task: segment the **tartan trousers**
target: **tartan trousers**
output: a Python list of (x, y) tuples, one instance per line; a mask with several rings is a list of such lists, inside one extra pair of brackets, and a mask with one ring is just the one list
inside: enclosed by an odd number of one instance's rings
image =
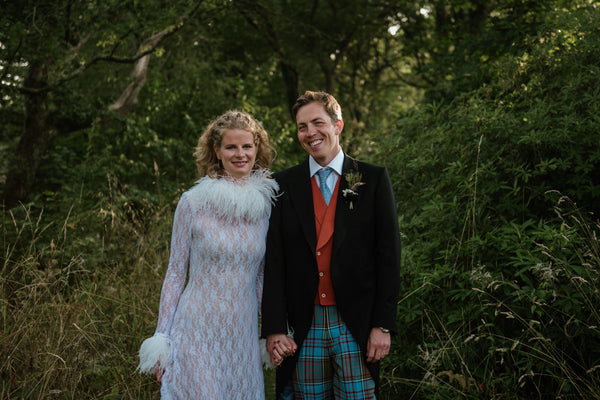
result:
[(339, 315), (336, 306), (327, 306), (315, 305), (315, 310), (311, 327), (301, 349), (297, 365), (292, 377), (295, 400), (360, 400), (375, 399), (375, 384), (365, 364), (361, 350)]

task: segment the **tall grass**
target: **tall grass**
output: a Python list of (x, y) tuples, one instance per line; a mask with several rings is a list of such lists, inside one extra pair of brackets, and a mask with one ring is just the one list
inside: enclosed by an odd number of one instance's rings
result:
[[(501, 225), (492, 233), (496, 241), (484, 243), (506, 252), (510, 261), (501, 265), (480, 265), (473, 259), (461, 258), (463, 265), (456, 265), (454, 258), (429, 270), (419, 270), (418, 265), (408, 265), (403, 296), (399, 304), (401, 335), (394, 339), (391, 355), (384, 361), (382, 398), (443, 399), (600, 399), (600, 264), (599, 221), (581, 213), (567, 198), (556, 195), (556, 218), (552, 221)], [(174, 203), (138, 206), (110, 189), (95, 200), (96, 206), (86, 209), (81, 198), (56, 218), (30, 205), (2, 213), (2, 258), (0, 283), (2, 319), (0, 347), (0, 399), (159, 399), (159, 385), (154, 378), (135, 373), (139, 343), (154, 332), (160, 291), (166, 267)], [(466, 254), (477, 254), (480, 243), (467, 234), (459, 247)], [(273, 370), (266, 374), (267, 399), (273, 399)]]
[(168, 241), (171, 212), (169, 207), (158, 208), (142, 219), (132, 216), (128, 209), (113, 198), (100, 196), (97, 209), (90, 210), (77, 209), (81, 204), (74, 204), (61, 220), (52, 221), (40, 210), (27, 206), (3, 213), (2, 269), (0, 282), (2, 317), (0, 399), (143, 399), (158, 398), (159, 385), (150, 378), (139, 376), (134, 372), (141, 338), (152, 334), (156, 317), (160, 287), (168, 254)]
[[(600, 399), (600, 265), (600, 222), (592, 216), (585, 215), (567, 198), (555, 193), (548, 193), (556, 196), (556, 220), (537, 224), (526, 222), (521, 225), (511, 224), (500, 227), (494, 234), (498, 242), (502, 241), (512, 261), (498, 266), (475, 265), (466, 259), (466, 266), (437, 265), (434, 271), (415, 273), (410, 277), (412, 290), (399, 302), (400, 317), (407, 329), (395, 344), (395, 354), (386, 363), (390, 374), (385, 377), (386, 392), (405, 398), (431, 399)], [(465, 247), (478, 246), (466, 240)]]

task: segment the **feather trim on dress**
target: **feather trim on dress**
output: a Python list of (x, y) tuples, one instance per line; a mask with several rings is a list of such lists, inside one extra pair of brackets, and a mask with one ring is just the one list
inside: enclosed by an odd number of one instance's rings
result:
[(171, 354), (171, 340), (165, 335), (157, 334), (145, 340), (140, 347), (139, 354), (140, 362), (137, 368), (141, 373), (148, 373), (150, 374), (155, 372), (156, 368), (165, 368), (170, 360)]
[(276, 181), (270, 178), (270, 171), (265, 169), (254, 170), (247, 178), (237, 179), (228, 176), (226, 177), (213, 178), (206, 176), (197, 181), (195, 186), (186, 192), (194, 209), (212, 213), (230, 223), (236, 221), (245, 220), (251, 223), (255, 223), (270, 215), (272, 204), (275, 200), (279, 187)]

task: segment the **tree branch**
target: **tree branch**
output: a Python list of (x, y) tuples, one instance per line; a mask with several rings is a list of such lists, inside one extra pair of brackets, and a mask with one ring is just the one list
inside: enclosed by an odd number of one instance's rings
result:
[(82, 65), (67, 75), (63, 76), (53, 83), (43, 87), (38, 88), (24, 87), (19, 88), (20, 93), (33, 94), (52, 91), (64, 83), (77, 77), (96, 64), (100, 62), (108, 62), (126, 64), (138, 63), (142, 59), (150, 55), (166, 40), (182, 29), (185, 25), (186, 21), (196, 13), (204, 0), (199, 0), (187, 14), (183, 15), (177, 23), (172, 25), (153, 35), (142, 43), (136, 54), (130, 57), (120, 57), (113, 54), (118, 44), (110, 53), (99, 55), (93, 58), (88, 62)]

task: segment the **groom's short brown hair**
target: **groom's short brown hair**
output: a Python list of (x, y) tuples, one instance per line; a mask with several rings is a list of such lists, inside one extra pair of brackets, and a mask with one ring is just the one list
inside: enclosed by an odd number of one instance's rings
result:
[(295, 122), (298, 111), (300, 108), (311, 103), (316, 102), (322, 104), (326, 112), (330, 116), (332, 123), (335, 124), (338, 120), (342, 120), (342, 113), (341, 108), (338, 102), (331, 94), (324, 92), (307, 91), (298, 98), (292, 108), (292, 114)]

